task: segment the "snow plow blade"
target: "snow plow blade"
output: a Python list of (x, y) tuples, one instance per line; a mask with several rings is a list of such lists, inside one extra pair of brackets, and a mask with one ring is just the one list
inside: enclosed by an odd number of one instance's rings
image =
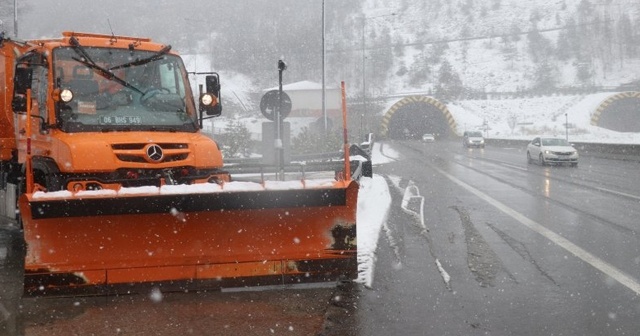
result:
[(40, 295), (68, 292), (94, 294), (135, 292), (137, 287), (159, 286), (164, 290), (190, 290), (335, 281), (340, 278), (357, 278), (356, 241), (356, 214), (358, 185), (356, 181), (326, 181), (312, 185), (311, 181), (253, 183), (249, 182), (230, 182), (220, 186), (216, 184), (196, 185), (186, 191), (180, 186), (131, 188), (135, 192), (86, 192), (74, 194), (67, 191), (60, 192), (24, 194), (19, 201), (27, 249), (25, 260), (25, 293)]

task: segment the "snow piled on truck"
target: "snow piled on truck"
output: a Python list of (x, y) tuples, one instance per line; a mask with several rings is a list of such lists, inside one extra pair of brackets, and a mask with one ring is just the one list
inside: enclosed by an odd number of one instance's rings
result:
[(132, 187), (128, 187), (117, 190), (104, 189), (102, 190), (86, 190), (75, 192), (65, 190), (63, 191), (46, 192), (40, 191), (33, 193), (32, 199), (58, 199), (92, 197), (110, 197), (125, 196), (148, 195), (163, 195), (194, 194), (213, 193), (235, 191), (285, 190), (324, 188), (329, 188), (333, 186), (335, 181), (334, 179), (311, 179), (307, 180), (277, 181), (267, 181), (263, 184), (255, 182), (244, 182), (240, 181), (228, 182), (223, 184), (209, 183), (186, 185), (166, 185), (159, 187), (152, 186)]

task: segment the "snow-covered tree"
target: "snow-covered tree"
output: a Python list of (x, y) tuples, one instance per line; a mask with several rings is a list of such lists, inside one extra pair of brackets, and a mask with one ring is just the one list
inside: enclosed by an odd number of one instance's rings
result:
[(225, 129), (224, 144), (223, 149), (225, 157), (247, 157), (250, 155), (251, 145), (251, 134), (247, 127), (239, 121), (232, 121), (227, 124)]
[(442, 64), (440, 68), (438, 78), (438, 82), (436, 86), (435, 95), (440, 100), (447, 102), (457, 99), (463, 91), (463, 87), (462, 82), (459, 76), (455, 71), (449, 62), (445, 60)]

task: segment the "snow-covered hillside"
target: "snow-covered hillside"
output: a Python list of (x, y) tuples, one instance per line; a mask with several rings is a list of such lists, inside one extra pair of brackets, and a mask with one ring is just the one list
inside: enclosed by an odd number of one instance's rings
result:
[(497, 100), (466, 100), (448, 104), (447, 106), (457, 123), (459, 133), (465, 130), (480, 130), (490, 138), (519, 139), (531, 139), (536, 136), (541, 135), (566, 136), (565, 122), (569, 124), (568, 134), (571, 141), (606, 143), (640, 144), (640, 133), (618, 132), (591, 125), (592, 114), (603, 101), (612, 95), (612, 92), (586, 95), (575, 95)]
[[(385, 30), (390, 28), (395, 41), (400, 40), (403, 47), (402, 56), (394, 58), (394, 65), (384, 91), (389, 94), (397, 94), (405, 92), (429, 92), (436, 83), (440, 62), (431, 63), (426, 79), (416, 86), (407, 78), (426, 60), (433, 61), (435, 47), (443, 49), (440, 59), (450, 63), (466, 88), (482, 92), (513, 92), (530, 89), (535, 85), (536, 73), (541, 61), (532, 58), (529, 32), (536, 31), (543, 37), (542, 46), (550, 49), (545, 58), (552, 62), (550, 69), (556, 87), (615, 86), (637, 80), (640, 69), (640, 61), (637, 57), (630, 57), (622, 52), (622, 44), (617, 36), (621, 34), (623, 15), (635, 22), (640, 8), (640, 4), (629, 2), (625, 0), (611, 0), (603, 4), (582, 0), (536, 0), (532, 1), (500, 0), (485, 1), (471, 0), (444, 1), (366, 0), (363, 12), (366, 18), (367, 44), (370, 48), (377, 47), (376, 39), (381, 39)], [(580, 60), (574, 57), (563, 59), (555, 55), (572, 49), (574, 45), (564, 45), (558, 35), (585, 27), (596, 31), (611, 30), (610, 41), (597, 40), (595, 35), (587, 49), (592, 51), (587, 60)], [(586, 67), (592, 77), (580, 80), (577, 72), (580, 67)], [(410, 70), (407, 74), (393, 76), (402, 66)]]

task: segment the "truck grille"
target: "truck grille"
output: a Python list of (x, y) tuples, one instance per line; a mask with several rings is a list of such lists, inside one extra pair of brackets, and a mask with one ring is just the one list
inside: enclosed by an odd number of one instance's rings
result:
[[(125, 162), (142, 163), (149, 163), (147, 153), (145, 149), (150, 143), (128, 143), (126, 144), (113, 144), (111, 147), (118, 160)], [(173, 162), (186, 160), (190, 153), (188, 144), (184, 143), (156, 143), (163, 151), (163, 159), (157, 163)]]

